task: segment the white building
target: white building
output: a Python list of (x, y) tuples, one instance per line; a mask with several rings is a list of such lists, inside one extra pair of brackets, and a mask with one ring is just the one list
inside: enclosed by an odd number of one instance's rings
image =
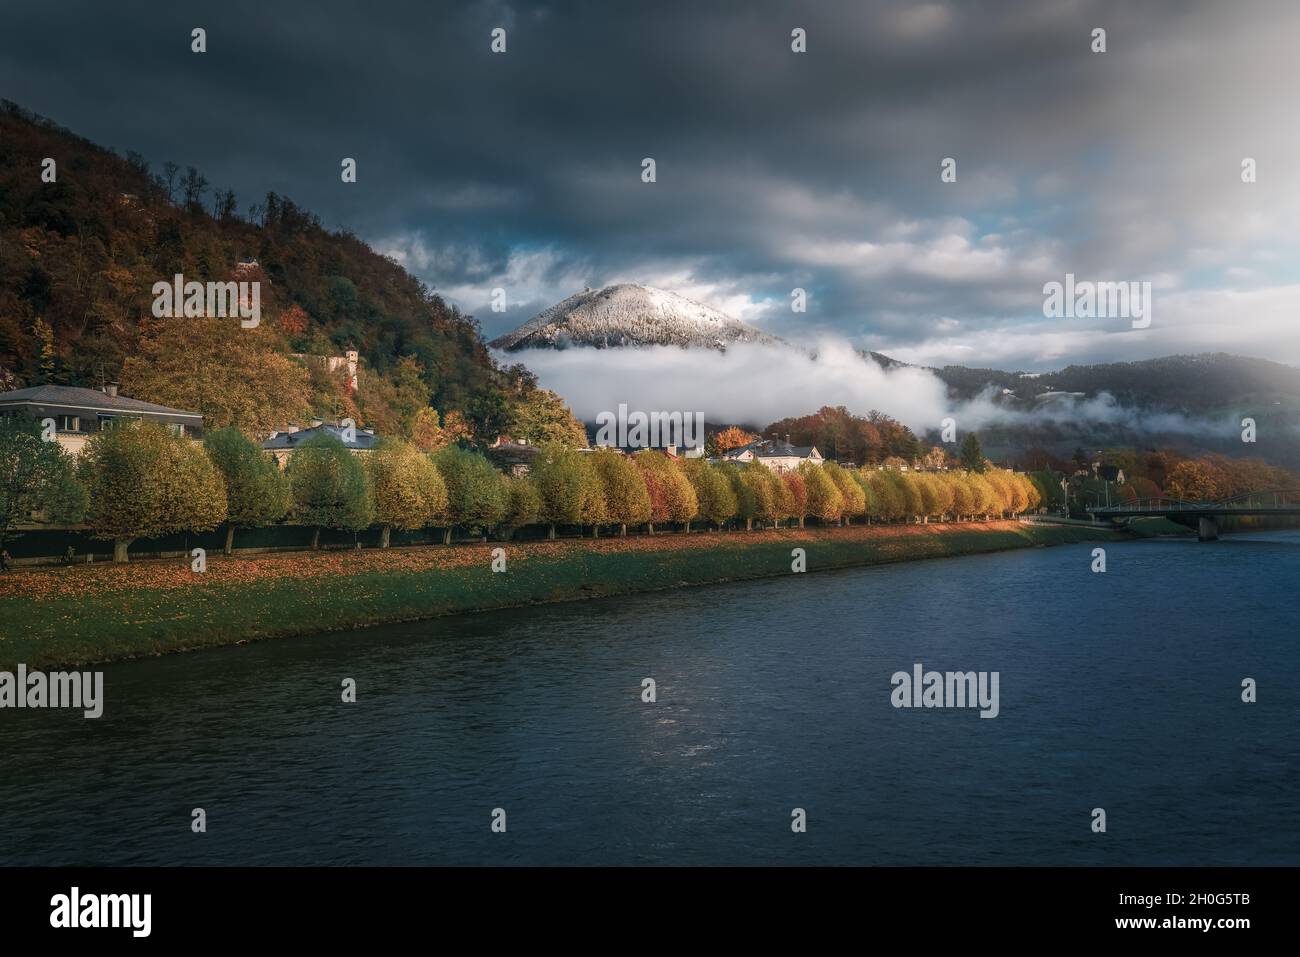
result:
[(720, 457), (725, 461), (744, 463), (756, 460), (773, 471), (782, 472), (798, 468), (804, 462), (822, 463), (823, 457), (814, 446), (798, 447), (788, 442), (774, 439), (762, 439), (727, 451)]

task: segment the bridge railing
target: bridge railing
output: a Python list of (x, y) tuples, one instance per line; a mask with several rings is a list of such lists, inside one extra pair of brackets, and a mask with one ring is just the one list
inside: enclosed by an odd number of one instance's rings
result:
[(1261, 490), (1242, 493), (1228, 498), (1216, 500), (1187, 500), (1165, 496), (1147, 498), (1101, 506), (1085, 506), (1084, 510), (1093, 515), (1140, 512), (1162, 513), (1212, 513), (1244, 509), (1293, 509), (1300, 506), (1300, 490)]

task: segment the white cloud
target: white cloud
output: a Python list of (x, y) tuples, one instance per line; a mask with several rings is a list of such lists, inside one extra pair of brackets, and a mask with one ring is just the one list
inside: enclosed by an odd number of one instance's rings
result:
[(760, 426), (783, 417), (811, 412), (824, 405), (843, 405), (862, 412), (877, 407), (916, 427), (938, 426), (946, 407), (945, 388), (937, 378), (923, 370), (886, 371), (862, 358), (844, 339), (818, 341), (816, 360), (798, 349), (740, 344), (725, 351), (655, 346), (646, 348), (537, 350), (510, 357), (511, 361), (522, 359), (545, 387), (557, 390), (581, 418), (591, 422), (598, 413), (625, 403), (632, 409), (695, 411), (711, 422), (744, 422)]
[(692, 412), (713, 423), (737, 423), (759, 428), (782, 418), (811, 413), (824, 406), (842, 406), (859, 415), (875, 409), (897, 418), (918, 434), (941, 429), (944, 417), (955, 417), (961, 429), (978, 429), (993, 423), (1119, 423), (1139, 431), (1231, 435), (1235, 426), (1231, 416), (1219, 422), (1192, 420), (1171, 412), (1132, 410), (1105, 393), (1090, 399), (1059, 398), (1029, 410), (1017, 410), (995, 403), (993, 388), (969, 401), (951, 401), (945, 384), (927, 368), (884, 368), (867, 359), (842, 338), (821, 338), (810, 352), (783, 346), (744, 344), (729, 347), (726, 352), (665, 346), (607, 349), (534, 350), (508, 356), (510, 362), (522, 360), (538, 377), (541, 385), (560, 393), (579, 418), (589, 422), (624, 403), (630, 410)]

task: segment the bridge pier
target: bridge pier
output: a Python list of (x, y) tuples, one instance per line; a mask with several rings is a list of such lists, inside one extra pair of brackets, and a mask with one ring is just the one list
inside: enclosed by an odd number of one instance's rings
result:
[(1218, 540), (1218, 527), (1214, 517), (1200, 516), (1198, 519), (1198, 541), (1202, 542)]

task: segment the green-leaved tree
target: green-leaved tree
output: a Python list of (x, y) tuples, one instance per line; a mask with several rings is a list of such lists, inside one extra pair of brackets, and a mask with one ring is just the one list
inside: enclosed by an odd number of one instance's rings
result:
[(206, 433), (203, 448), (222, 476), (226, 491), (227, 503), (225, 553), (228, 557), (232, 552), (235, 529), (261, 527), (280, 521), (289, 511), (291, 503), (288, 483), (273, 457), (263, 450), (236, 427), (230, 426)]
[(372, 493), (366, 468), (356, 455), (349, 451), (337, 436), (330, 434), (318, 434), (304, 442), (293, 452), (285, 471), (292, 498), (291, 516), (300, 524), (314, 526), (312, 548), (319, 548), (320, 530), (325, 527), (358, 531), (372, 525), (374, 514)]
[(226, 519), (227, 500), (221, 474), (199, 445), (174, 435), (159, 423), (125, 421), (91, 437), (79, 460), (78, 473), (89, 503), (87, 519), (97, 537), (114, 540), (114, 562), (127, 562), (129, 545), (137, 538), (159, 536), (184, 531), (208, 531)]
[(412, 530), (434, 525), (442, 519), (447, 509), (448, 495), (444, 481), (430, 458), (409, 442), (398, 439), (383, 439), (366, 458), (375, 504), (375, 519), (381, 526), (381, 548), (389, 547), (392, 528)]
[(0, 549), (11, 539), (14, 527), (38, 512), (49, 522), (78, 522), (84, 512), (85, 492), (76, 480), (73, 460), (55, 441), (44, 441), (41, 426), (34, 418), (0, 418)]
[(450, 545), (452, 526), (479, 527), (485, 530), (500, 523), (506, 517), (509, 506), (509, 494), (502, 475), (480, 454), (455, 446), (447, 446), (432, 454), (431, 458), (444, 481), (448, 495), (447, 513), (449, 522), (444, 535), (444, 543)]
[(535, 482), (530, 475), (521, 475), (506, 477), (506, 485), (509, 503), (505, 520), (513, 529), (536, 523), (541, 509), (541, 498)]
[(970, 472), (981, 474), (986, 470), (986, 464), (981, 445), (976, 434), (972, 432), (968, 432), (962, 442), (960, 449), (959, 459), (961, 467)]
[(557, 524), (582, 524), (589, 521), (594, 525), (604, 518), (605, 504), (599, 476), (587, 453), (579, 452), (558, 442), (549, 442), (543, 445), (533, 464), (532, 472), (540, 497), (539, 519), (549, 525), (548, 537), (554, 539)]

